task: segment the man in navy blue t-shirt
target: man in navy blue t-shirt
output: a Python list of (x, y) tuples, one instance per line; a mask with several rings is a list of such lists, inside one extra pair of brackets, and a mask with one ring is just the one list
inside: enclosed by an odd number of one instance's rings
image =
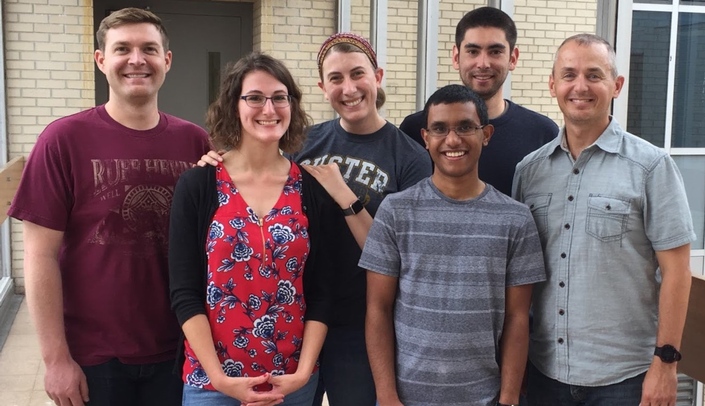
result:
[[(510, 195), (515, 166), (523, 157), (553, 139), (558, 132), (558, 127), (551, 119), (503, 98), (501, 90), (509, 72), (514, 70), (518, 61), (519, 51), (516, 47), (517, 31), (514, 21), (505, 13), (494, 7), (482, 7), (469, 12), (461, 19), (456, 28), (456, 42), (453, 48), (453, 67), (458, 70), (463, 84), (482, 97), (487, 105), (490, 121), (495, 129), (491, 142), (484, 148), (479, 163), (479, 177), (505, 194)], [(399, 128), (425, 147), (420, 130), (424, 127), (422, 111), (406, 116)]]

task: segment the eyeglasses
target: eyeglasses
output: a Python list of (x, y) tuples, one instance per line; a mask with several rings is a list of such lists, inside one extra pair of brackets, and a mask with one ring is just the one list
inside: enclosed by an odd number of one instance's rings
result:
[(487, 125), (476, 126), (463, 124), (456, 126), (452, 127), (440, 126), (434, 126), (430, 128), (426, 129), (427, 133), (431, 136), (437, 138), (441, 138), (445, 137), (449, 134), (451, 130), (455, 132), (457, 136), (462, 137), (467, 137), (472, 135), (478, 130), (482, 129)]
[(240, 99), (244, 100), (249, 107), (256, 108), (260, 108), (265, 106), (267, 100), (271, 100), (272, 104), (274, 108), (284, 108), (289, 106), (291, 101), (292, 96), (287, 94), (282, 94), (274, 95), (270, 97), (254, 94), (256, 95), (249, 95), (241, 96)]

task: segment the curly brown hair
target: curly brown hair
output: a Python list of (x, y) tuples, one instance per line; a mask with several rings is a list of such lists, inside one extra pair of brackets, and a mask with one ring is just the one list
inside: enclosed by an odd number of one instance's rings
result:
[(242, 138), (242, 129), (239, 114), (238, 107), (242, 90), (242, 84), (246, 75), (255, 71), (260, 71), (268, 73), (286, 86), (288, 93), (291, 97), (291, 120), (286, 134), (280, 139), (279, 148), (286, 153), (295, 153), (302, 147), (306, 130), (311, 125), (312, 120), (305, 112), (302, 105), (302, 93), (290, 72), (283, 62), (268, 55), (258, 52), (252, 52), (226, 68), (218, 97), (209, 107), (206, 116), (206, 127), (208, 128), (211, 141), (216, 148), (229, 150), (238, 147)]
[(108, 29), (117, 28), (125, 25), (146, 23), (153, 24), (158, 30), (162, 38), (162, 44), (165, 52), (169, 50), (169, 41), (166, 29), (161, 19), (153, 13), (144, 9), (131, 7), (118, 10), (111, 13), (102, 20), (96, 33), (96, 39), (98, 47), (101, 51), (105, 51), (105, 41)]

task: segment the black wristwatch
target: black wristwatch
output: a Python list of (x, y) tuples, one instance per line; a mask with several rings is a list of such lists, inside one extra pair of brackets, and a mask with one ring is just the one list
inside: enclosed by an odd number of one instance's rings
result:
[(682, 356), (680, 352), (672, 345), (667, 344), (660, 347), (655, 347), (654, 355), (659, 357), (664, 363), (671, 363), (682, 360)]
[(496, 406), (520, 406), (517, 404), (506, 404), (500, 403), (498, 402)]
[(348, 208), (342, 209), (344, 215), (347, 216), (355, 215), (364, 209), (364, 205), (362, 203), (359, 199), (356, 199)]

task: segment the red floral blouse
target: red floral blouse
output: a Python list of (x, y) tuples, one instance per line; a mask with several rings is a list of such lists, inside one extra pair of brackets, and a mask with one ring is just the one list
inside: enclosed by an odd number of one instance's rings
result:
[[(206, 243), (208, 262), (206, 310), (212, 332), (213, 341), (224, 372), (230, 377), (257, 376), (269, 372), (275, 375), (294, 373), (297, 367), (303, 336), (305, 305), (303, 294), (303, 270), (309, 251), (308, 221), (302, 209), (301, 186), (301, 174), (298, 166), (292, 163), (288, 178), (278, 201), (265, 217), (259, 218), (243, 199), (222, 164), (216, 168), (216, 182), (219, 204), (211, 223)], [(186, 384), (210, 390), (214, 389), (187, 341), (185, 345), (186, 359), (183, 370), (183, 379)]]

